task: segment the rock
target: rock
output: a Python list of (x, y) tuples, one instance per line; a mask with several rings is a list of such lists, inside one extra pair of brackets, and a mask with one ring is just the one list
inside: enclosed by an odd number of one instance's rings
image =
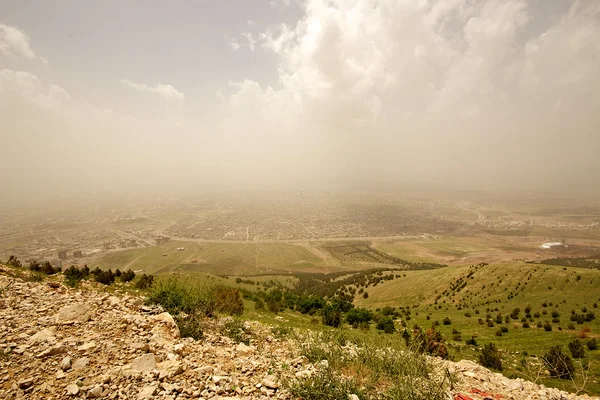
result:
[(78, 393), (79, 395), (79, 387), (75, 384), (70, 384), (66, 386), (67, 395), (72, 396), (76, 396)]
[(73, 322), (84, 323), (90, 320), (91, 316), (91, 306), (84, 304), (76, 304), (67, 306), (60, 309), (55, 318), (56, 323), (63, 324)]
[(38, 358), (42, 358), (65, 353), (69, 350), (68, 349), (67, 347), (63, 345), (59, 345), (50, 348), (43, 351), (37, 355)]
[(270, 389), (276, 389), (280, 387), (280, 385), (276, 382), (275, 381), (275, 377), (271, 376), (267, 376), (269, 377), (264, 378), (262, 382), (262, 385)]
[(236, 347), (236, 352), (238, 355), (245, 356), (249, 356), (253, 354), (255, 350), (253, 347), (245, 345), (244, 343), (239, 343)]
[(65, 371), (71, 368), (72, 364), (72, 360), (71, 357), (67, 356), (63, 358), (62, 362), (61, 360), (60, 368), (64, 371)]
[(307, 361), (308, 361), (306, 357), (304, 356), (300, 356), (290, 361), (290, 365), (294, 366), (303, 364)]
[(86, 357), (82, 357), (73, 362), (72, 367), (73, 370), (78, 370), (82, 369), (86, 367), (90, 360), (90, 359)]
[(131, 365), (131, 370), (137, 371), (143, 373), (149, 372), (155, 369), (157, 365), (155, 357), (153, 354), (144, 354), (134, 359)]
[(142, 389), (139, 393), (137, 398), (140, 400), (148, 399), (152, 398), (154, 394), (157, 390), (158, 389), (158, 385), (149, 385), (142, 388)]
[(53, 341), (56, 339), (53, 332), (49, 329), (47, 328), (38, 332), (30, 337), (29, 340), (30, 343), (35, 343), (45, 341)]
[(81, 352), (86, 352), (96, 347), (96, 343), (94, 341), (90, 341), (92, 342), (85, 343), (77, 348), (78, 351)]
[(157, 365), (157, 369), (159, 370), (159, 379), (164, 379), (165, 377), (170, 378), (180, 374), (183, 372), (183, 367), (181, 363), (177, 361), (173, 360), (168, 360)]
[(355, 394), (351, 394), (348, 396), (348, 400), (359, 400), (359, 397)]
[(95, 398), (101, 397), (103, 393), (103, 391), (102, 386), (98, 385), (94, 387), (88, 392), (88, 397)]
[(32, 386), (33, 384), (33, 378), (25, 378), (27, 379), (23, 379), (18, 382), (18, 385), (20, 389), (26, 389)]
[(136, 343), (132, 343), (131, 346), (133, 349), (145, 352), (148, 352), (150, 349), (148, 344), (146, 343), (134, 342)]

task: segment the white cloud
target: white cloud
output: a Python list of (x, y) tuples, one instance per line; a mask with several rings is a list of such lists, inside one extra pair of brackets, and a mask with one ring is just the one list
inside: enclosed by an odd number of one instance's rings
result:
[(235, 51), (239, 50), (241, 47), (241, 46), (238, 41), (234, 38), (230, 38), (232, 39), (227, 39), (228, 44), (231, 49)]
[(174, 86), (161, 84), (159, 83), (153, 86), (145, 84), (141, 84), (132, 82), (126, 79), (122, 79), (121, 82), (131, 88), (141, 92), (149, 93), (157, 95), (162, 99), (171, 102), (179, 103), (183, 103), (185, 98), (184, 94), (173, 87)]
[[(256, 36), (257, 44), (276, 56), (279, 86), (265, 87), (248, 79), (238, 84), (234, 94), (223, 99), (230, 121), (240, 120), (239, 129), (245, 132), (272, 130), (300, 136), (318, 133), (325, 144), (328, 139), (336, 142), (355, 158), (365, 150), (350, 143), (353, 135), (361, 144), (375, 135), (383, 147), (379, 151), (409, 144), (420, 149), (405, 157), (420, 157), (424, 154), (438, 159), (449, 158), (456, 168), (471, 168), (487, 154), (490, 164), (498, 163), (504, 155), (501, 144), (520, 154), (530, 154), (537, 140), (550, 118), (559, 118), (551, 112), (553, 105), (560, 101), (562, 113), (572, 112), (575, 120), (588, 120), (597, 114), (594, 110), (600, 103), (600, 2), (575, 1), (567, 12), (547, 18), (541, 5), (521, 0), (489, 1), (449, 0), (306, 0), (302, 3), (304, 14), (295, 24), (280, 24)], [(301, 121), (301, 128), (290, 128), (281, 121)], [(461, 166), (454, 161), (457, 157), (470, 161)], [(520, 142), (524, 134), (531, 137)], [(477, 155), (469, 151), (478, 148)]]
[(34, 59), (36, 56), (30, 46), (30, 40), (26, 33), (19, 29), (19, 27), (0, 24), (0, 54), (10, 58), (22, 57), (32, 59)]
[(255, 47), (257, 42), (252, 33), (248, 32), (246, 32), (242, 34), (246, 39), (248, 43), (248, 47), (250, 51), (254, 52), (255, 51)]
[(48, 90), (45, 87), (37, 76), (25, 71), (16, 71), (3, 68), (0, 72), (0, 92), (16, 94), (41, 107), (56, 110), (64, 110), (70, 104), (70, 96), (64, 89), (57, 85), (53, 84), (48, 85)]

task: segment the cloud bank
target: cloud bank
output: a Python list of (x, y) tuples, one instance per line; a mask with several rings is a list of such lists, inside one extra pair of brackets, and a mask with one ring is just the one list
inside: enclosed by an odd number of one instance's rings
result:
[[(0, 74), (0, 116), (13, 134), (6, 139), (18, 155), (34, 151), (38, 156), (16, 173), (1, 175), (16, 187), (26, 178), (36, 182), (36, 187), (63, 190), (73, 182), (100, 190), (144, 185), (160, 189), (175, 181), (179, 188), (197, 188), (218, 184), (228, 187), (268, 184), (296, 187), (317, 183), (359, 188), (373, 182), (395, 190), (407, 182), (457, 187), (574, 190), (597, 190), (600, 179), (600, 73), (600, 3), (587, 1), (360, 0), (307, 0), (300, 3), (301, 14), (295, 23), (244, 26), (238, 38), (223, 42), (224, 48), (274, 61), (275, 84), (269, 86), (251, 77), (231, 82), (220, 82), (221, 87), (212, 103), (196, 103), (191, 86), (135, 83), (138, 79), (121, 79), (123, 90), (114, 96), (125, 96), (128, 88), (138, 92), (143, 105), (159, 99), (166, 114), (148, 112), (143, 119), (114, 110), (95, 107), (71, 96), (58, 85), (45, 83), (29, 72), (3, 69)], [(0, 53), (6, 57), (31, 54), (27, 41), (13, 39), (0, 36)], [(190, 83), (211, 77), (187, 76)], [(291, 2), (275, 2), (277, 7), (292, 7)], [(47, 156), (47, 148), (57, 152), (57, 156)]]

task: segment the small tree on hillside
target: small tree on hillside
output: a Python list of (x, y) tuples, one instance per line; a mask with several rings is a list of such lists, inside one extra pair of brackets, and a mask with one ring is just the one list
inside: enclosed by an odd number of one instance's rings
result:
[(585, 357), (585, 352), (584, 347), (582, 343), (579, 339), (575, 339), (568, 344), (568, 347), (572, 357), (576, 359), (580, 359)]
[(502, 364), (501, 360), (500, 353), (496, 347), (493, 343), (489, 343), (484, 346), (479, 356), (479, 360), (480, 364), (488, 368), (492, 368), (501, 371), (502, 369)]
[(574, 372), (574, 365), (572, 359), (562, 351), (561, 347), (557, 345), (550, 348), (548, 352), (542, 358), (543, 361), (550, 374), (550, 376), (562, 379), (572, 379)]

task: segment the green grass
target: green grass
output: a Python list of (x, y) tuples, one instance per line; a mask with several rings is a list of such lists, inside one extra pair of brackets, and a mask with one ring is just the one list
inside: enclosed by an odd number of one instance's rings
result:
[[(505, 375), (529, 378), (519, 366), (523, 352), (541, 357), (552, 345), (562, 345), (565, 350), (568, 342), (580, 335), (584, 326), (590, 329), (589, 337), (600, 337), (600, 308), (594, 308), (594, 303), (600, 304), (600, 271), (596, 270), (518, 263), (499, 263), (482, 267), (467, 280), (467, 285), (459, 292), (440, 297), (436, 306), (436, 297), (449, 288), (452, 281), (468, 273), (469, 267), (455, 267), (426, 271), (406, 271), (406, 277), (385, 282), (367, 289), (370, 298), (357, 297), (355, 305), (372, 309), (387, 306), (418, 306), (412, 309), (411, 321), (405, 321), (410, 328), (414, 323), (428, 328), (435, 320), (440, 323), (438, 329), (453, 345), (450, 350), (459, 358), (477, 359), (478, 351), (471, 346), (466, 346), (464, 340), (475, 335), (480, 346), (493, 341), (502, 352), (505, 365)], [(600, 393), (600, 351), (587, 352), (591, 365), (590, 372), (591, 378), (586, 388), (596, 395)], [(489, 327), (478, 323), (480, 317), (485, 320), (488, 307), (493, 320), (499, 312), (504, 317), (517, 307), (521, 309), (519, 319)], [(571, 310), (581, 311), (582, 307), (587, 307), (588, 311), (594, 311), (597, 316), (595, 320), (580, 325), (570, 320)], [(559, 323), (552, 323), (553, 332), (546, 332), (541, 328), (536, 328), (536, 322), (552, 321), (551, 311), (559, 312)], [(531, 328), (523, 328), (521, 322), (526, 305), (531, 305), (534, 322), (530, 322)], [(544, 384), (563, 388), (570, 391), (574, 390), (573, 386), (562, 381), (548, 378), (543, 380)], [(462, 342), (451, 342), (453, 328), (461, 332)], [(496, 332), (503, 325), (509, 330), (500, 337), (496, 336)], [(441, 321), (447, 316), (452, 320), (451, 325), (444, 326)], [(566, 329), (570, 323), (574, 324), (575, 330)], [(534, 318), (535, 312), (540, 312), (540, 317)], [(464, 315), (469, 312), (470, 318)]]
[[(268, 243), (262, 244), (242, 243), (238, 244), (226, 243), (212, 243), (200, 244), (192, 242), (172, 242), (164, 245), (147, 248), (110, 252), (95, 260), (91, 264), (92, 268), (98, 266), (102, 268), (130, 268), (134, 270), (142, 269), (147, 273), (161, 273), (178, 271), (185, 272), (202, 272), (223, 275), (246, 275), (284, 273), (303, 271), (314, 271), (327, 270), (327, 265), (321, 258), (304, 247), (299, 245), (282, 243)], [(176, 251), (180, 247), (184, 247), (185, 251)]]

